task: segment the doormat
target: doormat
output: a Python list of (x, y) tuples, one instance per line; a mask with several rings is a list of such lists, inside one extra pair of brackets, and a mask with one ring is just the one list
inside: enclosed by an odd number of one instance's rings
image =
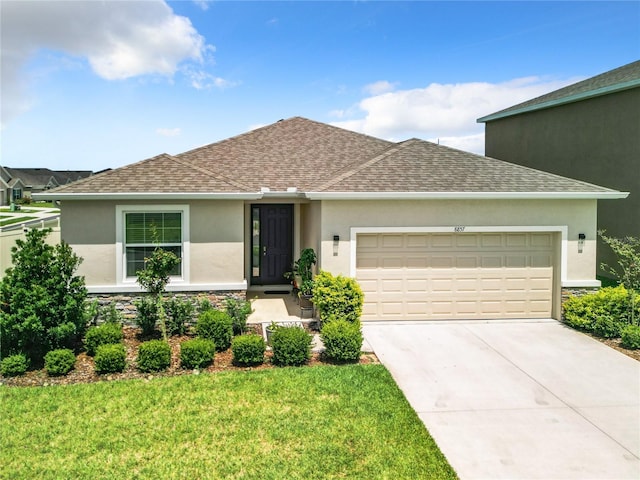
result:
[(288, 294), (292, 293), (288, 290), (268, 290), (263, 293), (268, 294), (277, 294), (279, 295), (284, 294)]

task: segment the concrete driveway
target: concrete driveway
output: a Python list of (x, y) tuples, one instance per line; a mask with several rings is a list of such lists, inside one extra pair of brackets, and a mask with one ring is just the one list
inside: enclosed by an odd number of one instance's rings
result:
[(366, 323), (363, 328), (365, 338), (396, 381), (461, 479), (640, 479), (640, 363), (600, 343), (553, 320), (539, 321), (439, 322), (397, 324)]

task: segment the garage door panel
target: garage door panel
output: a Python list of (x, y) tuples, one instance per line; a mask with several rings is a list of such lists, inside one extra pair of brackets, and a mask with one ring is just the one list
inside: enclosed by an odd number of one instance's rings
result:
[(394, 235), (378, 234), (357, 235), (356, 276), (365, 294), (364, 320), (374, 320), (460, 318), (537, 318), (550, 316), (553, 296), (553, 234), (542, 233), (526, 234), (491, 233), (487, 234), (407, 234)]

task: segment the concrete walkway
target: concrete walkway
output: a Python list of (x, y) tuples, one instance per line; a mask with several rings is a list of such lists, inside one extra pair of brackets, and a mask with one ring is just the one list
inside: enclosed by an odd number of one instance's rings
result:
[(544, 321), (444, 322), (401, 324), (364, 324), (364, 335), (381, 361), (388, 369), (461, 479), (640, 479), (640, 363), (600, 343), (553, 320)]

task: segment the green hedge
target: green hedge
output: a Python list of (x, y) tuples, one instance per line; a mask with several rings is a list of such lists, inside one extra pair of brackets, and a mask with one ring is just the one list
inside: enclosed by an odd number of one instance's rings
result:
[(85, 347), (88, 355), (93, 356), (95, 355), (97, 349), (100, 345), (121, 343), (123, 340), (123, 332), (122, 327), (119, 323), (108, 322), (101, 325), (89, 328), (85, 337)]
[(156, 300), (150, 297), (144, 297), (139, 300), (133, 302), (137, 310), (136, 319), (135, 319), (137, 326), (142, 329), (142, 334), (145, 336), (151, 335), (155, 330), (156, 325), (159, 319), (158, 309)]
[(58, 376), (65, 375), (71, 371), (74, 367), (76, 359), (74, 352), (69, 349), (58, 349), (47, 352), (44, 358), (45, 362), (45, 369), (48, 375), (53, 376)]
[(125, 369), (126, 363), (126, 357), (125, 346), (120, 343), (118, 344), (105, 344), (98, 347), (94, 358), (95, 364), (95, 368), (98, 373), (112, 373), (121, 372)]
[(339, 275), (334, 277), (330, 272), (322, 271), (314, 278), (313, 297), (313, 302), (319, 314), (321, 322), (325, 322), (334, 319), (342, 319), (352, 322), (358, 322), (361, 316), (364, 298), (364, 295), (359, 285), (355, 279)]
[(248, 335), (241, 335), (234, 337), (231, 347), (233, 355), (233, 363), (238, 365), (245, 366), (257, 365), (263, 363), (266, 346), (264, 339), (261, 335), (250, 334)]
[(29, 363), (26, 355), (22, 354), (15, 354), (4, 358), (0, 363), (0, 374), (6, 377), (10, 377), (23, 375), (27, 370)]
[(363, 339), (360, 322), (351, 322), (341, 319), (336, 319), (325, 323), (322, 327), (320, 335), (325, 347), (324, 355), (329, 359), (338, 362), (352, 362), (359, 361)]
[(171, 360), (171, 351), (170, 346), (167, 342), (160, 340), (151, 340), (140, 344), (138, 354), (137, 361), (138, 369), (143, 372), (155, 372), (165, 370), (170, 366)]
[(196, 333), (199, 337), (211, 340), (215, 343), (216, 351), (225, 351), (230, 347), (233, 336), (233, 321), (230, 315), (223, 311), (211, 309), (213, 310), (207, 310), (201, 313), (196, 324)]
[(581, 296), (570, 297), (563, 305), (563, 317), (566, 323), (575, 328), (587, 331), (604, 338), (615, 338), (620, 337), (623, 328), (632, 323), (631, 304), (632, 295), (635, 295), (635, 315), (636, 323), (640, 318), (640, 295), (626, 290), (623, 286), (603, 288), (594, 293)]
[(621, 343), (623, 347), (631, 349), (640, 349), (640, 325), (628, 325), (622, 329), (621, 336)]
[(304, 364), (311, 358), (311, 337), (303, 328), (295, 326), (281, 326), (276, 328), (271, 338), (271, 344), (273, 352), (273, 364), (280, 366), (299, 366)]
[(180, 358), (182, 367), (186, 369), (194, 369), (204, 367), (209, 365), (213, 362), (216, 348), (214, 341), (203, 338), (197, 338), (184, 341), (181, 345)]

